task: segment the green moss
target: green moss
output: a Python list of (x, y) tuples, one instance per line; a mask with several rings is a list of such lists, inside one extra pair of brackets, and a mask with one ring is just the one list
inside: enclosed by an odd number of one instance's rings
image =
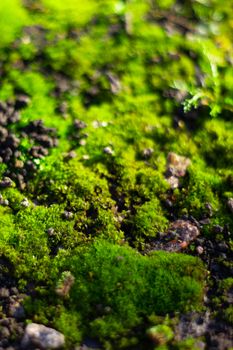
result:
[(92, 336), (96, 336), (102, 340), (107, 339), (117, 339), (120, 334), (127, 334), (129, 329), (141, 323), (142, 317), (149, 314), (153, 311), (159, 314), (187, 309), (200, 306), (203, 286), (203, 267), (199, 260), (184, 255), (170, 254), (159, 252), (148, 257), (143, 257), (130, 248), (111, 244), (104, 241), (98, 241), (88, 247), (84, 247), (79, 249), (69, 257), (65, 254), (64, 259), (59, 254), (56, 260), (61, 269), (69, 269), (72, 273), (75, 280), (70, 292), (70, 297), (66, 304), (69, 309), (76, 310), (84, 319), (89, 321)]
[(20, 33), (20, 29), (24, 26), (28, 24), (29, 21), (28, 16), (26, 12), (23, 8), (20, 3), (20, 0), (5, 0), (1, 2), (0, 7), (0, 20), (1, 32), (0, 47), (2, 47), (11, 43), (12, 43), (12, 41), (16, 39), (18, 34)]
[(219, 210), (219, 204), (218, 197), (216, 194), (216, 190), (220, 183), (220, 178), (213, 172), (206, 173), (201, 168), (194, 165), (189, 168), (189, 177), (184, 187), (179, 194), (179, 199), (181, 199), (181, 203), (179, 205), (187, 212), (191, 212), (196, 218), (201, 217), (206, 210), (206, 204), (208, 203), (212, 206), (213, 210)]
[[(29, 298), (25, 305), (29, 319), (56, 327), (66, 335), (68, 348), (72, 348), (86, 336), (98, 337), (105, 349), (138, 348), (145, 342), (151, 314), (158, 320), (152, 324), (164, 334), (173, 325), (162, 320), (166, 314), (200, 308), (205, 277), (204, 268), (198, 259), (189, 256), (157, 252), (149, 256), (143, 256), (125, 244), (141, 249), (152, 239), (156, 240), (160, 231), (165, 231), (170, 222), (185, 215), (192, 215), (198, 220), (210, 215), (210, 224), (203, 228), (201, 234), (213, 239), (213, 225), (228, 225), (231, 231), (233, 220), (226, 200), (233, 197), (231, 164), (233, 151), (231, 114), (232, 110), (232, 68), (229, 63), (232, 55), (232, 14), (230, 2), (185, 1), (181, 6), (172, 0), (153, 1), (139, 0), (130, 1), (104, 0), (99, 1), (53, 0), (28, 1), (2, 0), (0, 6), (0, 24), (2, 33), (0, 41), (1, 59), (1, 73), (0, 100), (15, 100), (18, 94), (27, 94), (31, 100), (28, 106), (21, 110), (21, 120), (14, 125), (6, 127), (21, 138), (19, 159), (26, 162), (32, 145), (26, 136), (23, 140), (19, 131), (30, 121), (42, 119), (46, 126), (56, 128), (59, 144), (43, 159), (34, 159), (38, 171), (23, 191), (15, 187), (0, 190), (3, 198), (9, 200), (9, 206), (0, 206), (0, 252), (2, 257), (9, 260), (12, 266), (12, 276), (16, 278), (20, 288), (26, 292), (34, 286), (35, 300)], [(173, 191), (166, 180), (167, 156), (170, 151), (189, 158), (192, 164), (184, 177), (179, 179), (180, 187)], [(219, 307), (227, 301), (231, 280), (224, 280), (217, 293), (215, 304)], [(199, 348), (194, 339), (163, 344), (159, 348), (192, 349)], [(8, 164), (0, 163), (0, 179), (13, 171)], [(76, 118), (86, 122), (86, 129), (77, 131), (72, 124)], [(65, 288), (69, 275), (75, 282), (63, 293), (58, 294), (58, 289)], [(232, 308), (228, 305), (223, 318), (232, 323)], [(76, 158), (68, 161), (67, 152), (76, 151)], [(220, 261), (227, 270), (231, 265), (230, 261)], [(29, 201), (29, 207), (22, 206), (25, 196)], [(148, 157), (143, 153), (147, 149), (154, 149)], [(113, 154), (108, 154), (103, 150), (109, 146)], [(181, 111), (183, 103), (186, 111), (191, 108), (190, 114)], [(223, 239), (223, 235), (216, 235), (217, 242)]]
[(156, 236), (159, 231), (162, 232), (166, 229), (168, 222), (168, 220), (164, 217), (160, 203), (157, 199), (154, 199), (140, 206), (133, 219), (133, 225), (134, 229), (133, 233), (136, 237), (139, 236), (144, 237), (142, 236), (156, 237)]

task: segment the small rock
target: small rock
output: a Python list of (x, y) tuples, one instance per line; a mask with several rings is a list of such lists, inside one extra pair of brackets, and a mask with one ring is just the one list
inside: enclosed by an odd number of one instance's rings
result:
[(9, 309), (9, 315), (17, 319), (24, 319), (25, 317), (25, 311), (22, 305), (17, 301), (13, 304), (10, 304)]
[(10, 337), (10, 332), (8, 328), (6, 327), (2, 327), (0, 331), (0, 335), (1, 339), (6, 339)]
[(31, 346), (39, 347), (41, 349), (58, 349), (64, 346), (65, 344), (65, 338), (63, 334), (51, 328), (45, 326), (41, 324), (31, 323), (32, 324), (28, 324), (25, 330), (24, 336), (22, 340), (21, 346), (26, 349), (30, 347)]
[(203, 254), (204, 250), (205, 249), (201, 246), (197, 246), (196, 249), (196, 250), (199, 255)]
[(94, 128), (105, 127), (109, 126), (108, 125), (108, 122), (102, 121), (103, 122), (95, 120), (92, 124)]
[(77, 157), (77, 153), (75, 151), (71, 151), (67, 153), (65, 157), (66, 161), (67, 160), (73, 159)]
[(178, 177), (182, 177), (185, 176), (187, 168), (191, 163), (190, 159), (176, 154), (176, 153), (171, 152), (168, 154), (167, 161), (167, 169), (170, 173), (170, 175)]
[(87, 127), (86, 123), (80, 120), (76, 119), (74, 122), (74, 127), (79, 130), (82, 129), (86, 128)]
[(179, 187), (179, 180), (178, 178), (174, 176), (171, 176), (167, 178), (167, 181), (170, 185), (171, 189), (175, 189)]
[(10, 293), (8, 289), (3, 287), (1, 288), (0, 289), (0, 298), (8, 298), (10, 295)]
[(104, 153), (111, 155), (115, 154), (114, 153), (113, 149), (110, 147), (108, 146), (103, 149)]
[(0, 181), (0, 187), (3, 188), (11, 187), (13, 185), (13, 181), (8, 177), (4, 177), (2, 181)]
[(106, 74), (108, 78), (109, 79), (111, 92), (114, 94), (117, 94), (121, 89), (121, 85), (120, 81), (113, 73), (109, 72)]
[(53, 236), (55, 232), (54, 228), (49, 228), (47, 231), (47, 232), (49, 236)]
[(21, 169), (25, 166), (24, 165), (23, 161), (22, 161), (18, 159), (16, 159), (15, 162), (15, 166), (17, 169)]
[(8, 206), (9, 205), (9, 201), (8, 200), (3, 198), (1, 194), (0, 195), (0, 205), (4, 206)]
[(206, 225), (210, 224), (210, 219), (208, 218), (201, 220), (198, 222), (202, 225)]
[(22, 207), (28, 208), (30, 205), (30, 203), (27, 198), (25, 198), (20, 202), (22, 203), (20, 203)]
[(74, 215), (72, 212), (68, 211), (64, 211), (63, 216), (65, 219), (69, 220), (73, 219)]
[(81, 139), (79, 142), (80, 147), (81, 146), (85, 146), (86, 144), (86, 140), (85, 139)]
[(209, 217), (210, 215), (210, 218), (213, 214), (213, 210), (212, 205), (208, 202), (206, 203), (205, 204), (205, 208), (207, 209)]
[(142, 152), (144, 158), (147, 159), (151, 157), (154, 151), (152, 148), (147, 148), (143, 150), (143, 154)]
[(175, 235), (178, 240), (184, 241), (188, 243), (196, 239), (200, 234), (200, 232), (196, 225), (195, 225), (189, 221), (181, 220), (176, 220), (176, 221), (172, 223), (170, 227), (169, 226), (168, 234)]
[(233, 198), (229, 198), (231, 199), (228, 199), (227, 203), (228, 207), (232, 214), (233, 212)]

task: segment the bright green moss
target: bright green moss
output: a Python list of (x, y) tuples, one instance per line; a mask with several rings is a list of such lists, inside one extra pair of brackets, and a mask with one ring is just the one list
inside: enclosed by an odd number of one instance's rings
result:
[(189, 169), (189, 177), (183, 188), (180, 192), (179, 197), (181, 200), (180, 206), (187, 212), (191, 213), (196, 217), (201, 217), (206, 210), (206, 204), (208, 203), (212, 206), (213, 210), (218, 210), (219, 206), (218, 196), (215, 193), (215, 188), (219, 187), (220, 179), (215, 173), (207, 173), (200, 169), (195, 166), (191, 166)]
[(20, 4), (20, 0), (3, 0), (5, 1), (1, 1), (0, 8), (0, 23), (1, 31), (0, 48), (11, 43), (12, 41), (16, 39), (18, 34), (20, 33), (20, 29), (24, 26), (28, 24), (29, 20), (26, 12)]
[(77, 310), (78, 314), (82, 315), (83, 320), (89, 320), (92, 336), (97, 336), (101, 339), (115, 339), (121, 334), (126, 334), (129, 329), (141, 323), (142, 317), (154, 312), (158, 314), (165, 314), (169, 312), (182, 310), (200, 306), (203, 286), (203, 267), (199, 260), (194, 258), (183, 255), (158, 252), (148, 257), (142, 256), (130, 248), (111, 244), (104, 241), (98, 241), (94, 244), (79, 249), (70, 256), (65, 255), (64, 259), (59, 254), (56, 260), (60, 268), (71, 271), (75, 279), (74, 284), (70, 292), (70, 297), (66, 304), (68, 309)]
[(157, 199), (150, 200), (152, 201), (147, 202), (141, 206), (140, 206), (133, 219), (133, 225), (134, 229), (133, 234), (135, 234), (135, 236), (142, 236), (156, 237), (156, 236), (159, 231), (162, 232), (165, 230), (168, 223), (168, 220), (164, 217), (162, 209), (160, 203)]

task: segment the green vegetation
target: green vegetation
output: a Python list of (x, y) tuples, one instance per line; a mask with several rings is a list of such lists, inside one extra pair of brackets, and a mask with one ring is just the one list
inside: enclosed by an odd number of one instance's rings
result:
[[(86, 336), (97, 339), (105, 349), (143, 349), (143, 344), (148, 344), (148, 349), (199, 349), (193, 338), (178, 342), (174, 338), (173, 324), (166, 324), (166, 316), (176, 320), (180, 313), (203, 309), (203, 297), (207, 281), (207, 267), (200, 259), (187, 254), (158, 251), (150, 252), (150, 243), (159, 239), (161, 233), (165, 236), (171, 222), (185, 215), (200, 220), (209, 219), (201, 233), (204, 238), (216, 238), (219, 243), (223, 240), (223, 232), (215, 233), (213, 228), (217, 225), (233, 228), (232, 212), (227, 202), (233, 195), (233, 125), (231, 119), (233, 108), (232, 42), (233, 24), (231, 1), (215, 1), (133, 0), (129, 1), (109, 0), (38, 0), (2, 0), (0, 4), (0, 67), (1, 73), (0, 102), (14, 103), (19, 95), (27, 95), (31, 101), (20, 110), (20, 120), (2, 126), (0, 111), (0, 128), (5, 128), (19, 138), (18, 153), (13, 160), (0, 163), (0, 180), (14, 173), (12, 187), (0, 189), (3, 200), (9, 201), (0, 205), (0, 257), (11, 266), (10, 273), (16, 280), (20, 290), (28, 295), (24, 302), (27, 320), (52, 326), (65, 334), (68, 349), (81, 344)], [(24, 131), (35, 120), (42, 120), (46, 128), (55, 128), (57, 141), (43, 157), (31, 155), (31, 148), (39, 145), (34, 135)], [(172, 189), (167, 180), (167, 157), (171, 151), (190, 159), (191, 163), (184, 175), (179, 177), (179, 187)], [(225, 278), (219, 288), (216, 306), (226, 300), (232, 281)], [(34, 173), (26, 171), (25, 187), (20, 187), (17, 176), (28, 161), (35, 167)], [(232, 306), (228, 305), (223, 318), (232, 325), (233, 319)], [(153, 314), (160, 322), (151, 321)], [(77, 126), (77, 119), (85, 124)], [(232, 236), (228, 243), (232, 250)], [(225, 266), (233, 263), (224, 261)]]

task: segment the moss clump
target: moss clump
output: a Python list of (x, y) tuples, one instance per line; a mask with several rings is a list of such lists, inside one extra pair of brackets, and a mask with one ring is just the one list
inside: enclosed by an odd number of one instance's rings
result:
[(160, 252), (155, 253), (148, 257), (142, 256), (129, 247), (116, 245), (101, 240), (78, 249), (70, 256), (63, 252), (57, 256), (56, 261), (60, 270), (69, 270), (74, 278), (74, 283), (70, 290), (68, 298), (65, 303), (67, 309), (81, 316), (81, 325), (77, 323), (77, 328), (81, 327), (86, 332), (93, 337), (97, 337), (103, 342), (109, 339), (117, 341), (120, 335), (125, 335), (134, 327), (141, 324), (145, 316), (153, 312), (162, 315), (172, 311), (187, 310), (191, 307), (200, 308), (203, 290), (204, 271), (202, 264), (198, 259), (183, 255)]
[(0, 48), (1, 48), (13, 42), (17, 37), (22, 27), (28, 23), (29, 21), (27, 14), (27, 12), (23, 8), (19, 0), (5, 0), (1, 2), (0, 7), (0, 19), (1, 33), (2, 33), (0, 41)]
[(159, 231), (162, 232), (167, 228), (168, 220), (164, 216), (160, 203), (157, 198), (147, 202), (139, 207), (133, 219), (133, 234), (136, 237), (143, 237), (147, 236), (151, 237), (155, 237)]

